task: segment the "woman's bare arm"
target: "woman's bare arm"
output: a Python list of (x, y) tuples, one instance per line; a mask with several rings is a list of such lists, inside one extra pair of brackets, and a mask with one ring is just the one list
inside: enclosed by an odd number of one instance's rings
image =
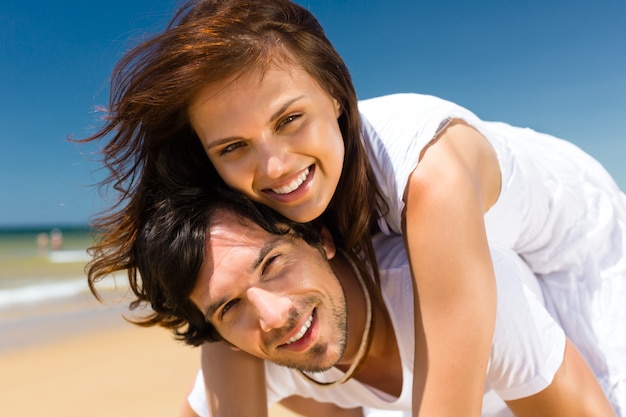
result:
[(496, 301), (495, 279), (484, 224), (484, 213), (497, 199), (500, 186), (500, 173), (495, 153), (486, 140), (475, 130), (461, 123), (453, 123), (424, 152), (418, 166), (411, 176), (405, 192), (404, 235), (414, 280), (416, 349), (413, 394), (413, 416), (480, 416), (487, 367), (495, 323)]
[(571, 417), (617, 417), (612, 407), (601, 388), (591, 370), (573, 344), (568, 340), (566, 346), (564, 359), (551, 384), (539, 393), (529, 397), (507, 402), (507, 404), (517, 417), (550, 417), (560, 415)]
[(217, 343), (205, 343), (201, 348), (201, 361), (204, 377), (207, 400), (211, 417), (268, 417), (264, 361), (241, 351), (231, 349), (227, 343)]
[(310, 398), (306, 398), (298, 396), (291, 396), (280, 401), (280, 404), (287, 408), (298, 416), (307, 417), (362, 417), (364, 416), (362, 408), (355, 408), (347, 409), (341, 408), (334, 404), (330, 403), (322, 403)]

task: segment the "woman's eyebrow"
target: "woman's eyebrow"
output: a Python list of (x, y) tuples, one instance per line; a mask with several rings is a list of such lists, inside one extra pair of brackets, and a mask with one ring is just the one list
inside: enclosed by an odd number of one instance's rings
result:
[[(291, 99), (286, 102), (270, 117), (269, 121), (272, 122), (278, 118), (294, 103), (304, 98), (304, 94)], [(218, 147), (224, 144), (243, 139), (242, 137), (238, 136), (231, 136), (213, 140), (204, 148), (208, 151), (213, 148)]]
[(270, 121), (271, 122), (277, 119), (280, 115), (286, 111), (286, 109), (294, 103), (304, 98), (304, 95), (300, 95), (291, 99), (286, 102), (271, 116)]
[(231, 137), (227, 137), (215, 140), (210, 142), (205, 148), (208, 152), (212, 149), (231, 142), (243, 139), (242, 137), (237, 136), (233, 136)]

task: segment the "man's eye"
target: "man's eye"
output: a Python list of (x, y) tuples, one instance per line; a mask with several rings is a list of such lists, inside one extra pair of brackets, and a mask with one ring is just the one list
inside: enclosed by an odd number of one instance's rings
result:
[(279, 256), (280, 255), (274, 255), (269, 257), (268, 257), (263, 265), (262, 272), (265, 273), (266, 273), (271, 266)]
[(234, 307), (239, 300), (237, 298), (226, 303), (222, 308), (220, 312), (220, 317), (224, 317), (225, 314), (233, 307)]
[(220, 150), (219, 154), (222, 156), (232, 152), (241, 147), (245, 146), (246, 145), (242, 142), (236, 142), (226, 146)]

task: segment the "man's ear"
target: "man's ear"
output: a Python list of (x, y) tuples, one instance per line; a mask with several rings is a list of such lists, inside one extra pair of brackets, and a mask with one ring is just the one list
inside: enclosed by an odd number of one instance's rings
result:
[(336, 251), (336, 247), (333, 239), (328, 229), (324, 225), (320, 232), (320, 238), (322, 246), (326, 255), (327, 259), (331, 259), (335, 257)]
[(222, 338), (221, 341), (223, 343), (227, 345), (231, 350), (236, 351), (241, 351), (241, 349), (237, 347), (227, 340)]

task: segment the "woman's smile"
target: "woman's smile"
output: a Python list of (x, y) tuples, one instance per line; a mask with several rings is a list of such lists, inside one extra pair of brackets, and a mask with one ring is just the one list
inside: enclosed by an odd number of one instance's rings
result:
[(330, 203), (342, 173), (344, 154), (344, 142), (337, 120), (341, 113), (340, 105), (305, 71), (293, 64), (277, 63), (261, 74), (257, 72), (246, 73), (234, 79), (208, 86), (189, 107), (189, 114), (192, 125), (217, 172), (230, 187), (298, 222), (310, 221), (320, 216)]
[(284, 185), (265, 189), (263, 191), (270, 198), (275, 199), (283, 203), (292, 203), (297, 201), (303, 197), (310, 188), (315, 175), (315, 165), (311, 165), (303, 170), (295, 176), (296, 177)]

